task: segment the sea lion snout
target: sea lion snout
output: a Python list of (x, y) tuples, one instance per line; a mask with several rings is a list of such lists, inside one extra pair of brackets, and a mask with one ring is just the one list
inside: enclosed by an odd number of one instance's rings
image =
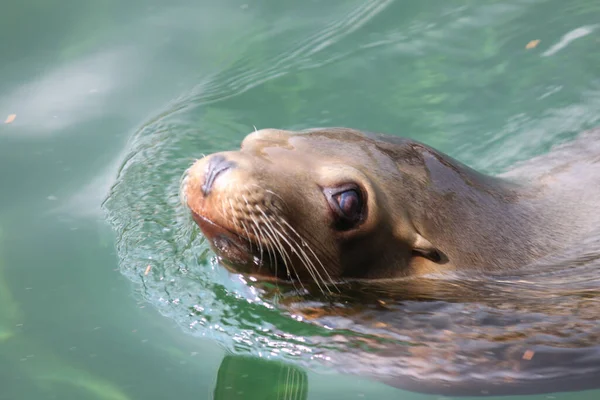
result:
[(223, 173), (232, 168), (236, 166), (235, 162), (229, 160), (220, 154), (216, 154), (210, 157), (206, 165), (204, 176), (204, 182), (201, 187), (201, 190), (204, 196), (208, 196), (215, 182)]
[(186, 202), (191, 202), (200, 204), (217, 195), (220, 190), (216, 187), (225, 187), (238, 181), (240, 178), (233, 175), (245, 174), (241, 166), (239, 158), (232, 152), (222, 152), (209, 155), (197, 160), (185, 171), (181, 186), (181, 191)]

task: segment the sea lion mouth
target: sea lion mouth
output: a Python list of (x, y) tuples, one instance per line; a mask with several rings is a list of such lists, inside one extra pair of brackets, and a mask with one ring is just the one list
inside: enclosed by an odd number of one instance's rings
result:
[[(268, 253), (262, 249), (262, 245), (253, 241), (249, 238), (243, 236), (219, 224), (214, 221), (191, 210), (192, 217), (202, 231), (204, 236), (208, 240), (211, 247), (219, 257), (222, 264), (230, 271), (236, 273), (245, 273), (250, 275), (259, 276), (262, 280), (267, 279), (273, 279), (288, 280), (282, 259), (280, 254), (271, 252)], [(283, 268), (277, 268), (278, 265)]]
[(225, 255), (228, 260), (237, 264), (246, 264), (252, 261), (252, 256), (247, 239), (243, 238), (237, 234), (207, 218), (191, 210), (193, 219), (199, 226), (206, 237), (216, 249), (218, 253)]
[(190, 167), (182, 175), (179, 188), (179, 201), (190, 211), (192, 218), (201, 230), (209, 245), (219, 258), (220, 263), (233, 273), (244, 273), (259, 276), (263, 279), (285, 279), (285, 273), (279, 269), (276, 265), (284, 265), (280, 254), (275, 254), (271, 251), (265, 251), (267, 244), (263, 244), (260, 237), (252, 235), (248, 232), (240, 232), (213, 219), (201, 212), (197, 211), (195, 207), (188, 203), (188, 186), (190, 182)]

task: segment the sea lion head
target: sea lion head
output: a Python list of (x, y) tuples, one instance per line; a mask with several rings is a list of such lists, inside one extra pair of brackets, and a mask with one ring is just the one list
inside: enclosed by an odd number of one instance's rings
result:
[[(443, 255), (418, 233), (412, 221), (410, 202), (414, 200), (411, 184), (423, 179), (424, 171), (420, 162), (411, 162), (415, 157), (414, 142), (400, 138), (393, 144), (381, 142), (359, 131), (343, 128), (328, 128), (295, 132), (271, 129), (255, 131), (244, 138), (240, 150), (215, 153), (196, 161), (186, 172), (182, 187), (183, 197), (194, 219), (223, 263), (237, 272), (288, 280), (311, 281), (325, 284), (343, 279), (378, 279), (410, 275), (416, 266), (437, 265), (444, 262)], [(397, 151), (406, 152), (404, 168), (398, 168)]]

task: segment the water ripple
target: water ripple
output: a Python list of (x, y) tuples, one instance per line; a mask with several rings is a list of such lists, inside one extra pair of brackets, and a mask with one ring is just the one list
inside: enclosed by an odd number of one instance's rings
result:
[[(447, 26), (416, 19), (409, 30), (392, 28), (362, 39), (355, 47), (345, 50), (335, 46), (389, 8), (393, 1), (376, 0), (360, 3), (298, 41), (256, 63), (250, 51), (239, 56), (238, 61), (202, 81), (140, 127), (129, 143), (130, 148), (103, 207), (117, 234), (117, 251), (121, 272), (136, 284), (137, 294), (192, 335), (211, 337), (231, 352), (291, 360), (316, 369), (332, 367), (343, 372), (372, 377), (395, 386), (439, 393), (478, 394), (491, 389), (492, 393), (557, 391), (578, 380), (600, 375), (600, 325), (599, 234), (587, 235), (576, 247), (555, 258), (544, 260), (531, 268), (501, 276), (456, 276), (447, 280), (426, 279), (393, 284), (348, 284), (338, 298), (298, 297), (291, 289), (250, 282), (219, 267), (179, 198), (179, 185), (182, 173), (200, 153), (238, 147), (240, 132), (247, 132), (249, 127), (237, 122), (236, 111), (205, 106), (230, 99), (271, 80), (305, 68), (320, 67), (358, 51), (408, 54), (418, 58), (421, 52), (435, 50), (442, 54), (471, 55), (476, 62), (488, 61), (487, 52), (477, 57), (461, 41), (488, 20), (511, 19), (516, 9), (537, 3), (525, 1), (480, 8), (461, 8), (448, 15)], [(475, 144), (463, 139), (464, 147), (456, 146), (464, 158), (478, 161), (476, 167), (495, 172), (506, 170), (518, 160), (530, 159), (544, 147), (572, 140), (575, 132), (597, 121), (600, 87), (593, 80), (577, 101), (545, 108), (538, 119), (523, 112), (514, 114), (498, 131), (483, 131)], [(400, 104), (410, 111), (431, 106), (420, 97), (412, 103), (391, 102), (392, 94), (411, 98), (430, 89), (440, 90), (437, 97), (449, 101), (437, 84), (451, 80), (434, 69), (425, 70), (422, 85), (402, 92), (415, 75), (387, 83), (393, 92), (386, 101), (396, 114)], [(513, 174), (526, 169), (542, 173), (548, 164), (533, 161), (515, 166)], [(551, 98), (561, 90), (556, 85), (545, 85), (533, 97)], [(450, 117), (471, 122), (474, 117), (461, 119), (458, 112)], [(278, 32), (271, 28), (260, 41)], [(492, 154), (488, 149), (502, 147), (503, 151)], [(559, 149), (555, 156), (557, 160), (565, 156)], [(195, 109), (194, 119), (184, 112)], [(499, 39), (502, 45), (512, 37)], [(442, 42), (443, 33), (451, 37)], [(429, 68), (426, 62), (416, 67)]]

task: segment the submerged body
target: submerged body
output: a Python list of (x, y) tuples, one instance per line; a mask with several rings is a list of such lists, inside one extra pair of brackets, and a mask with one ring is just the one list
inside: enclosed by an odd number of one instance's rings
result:
[(576, 160), (564, 160), (545, 167), (543, 157), (536, 161), (534, 174), (516, 174), (527, 170), (527, 165), (504, 177), (486, 176), (422, 143), (399, 137), (365, 133), (345, 128), (323, 128), (297, 132), (268, 129), (253, 132), (244, 139), (240, 150), (213, 154), (199, 160), (187, 171), (182, 191), (194, 218), (223, 262), (238, 272), (323, 285), (349, 279), (385, 279), (467, 271), (496, 272), (513, 270), (569, 247), (597, 225), (600, 194), (600, 159), (592, 155)]

